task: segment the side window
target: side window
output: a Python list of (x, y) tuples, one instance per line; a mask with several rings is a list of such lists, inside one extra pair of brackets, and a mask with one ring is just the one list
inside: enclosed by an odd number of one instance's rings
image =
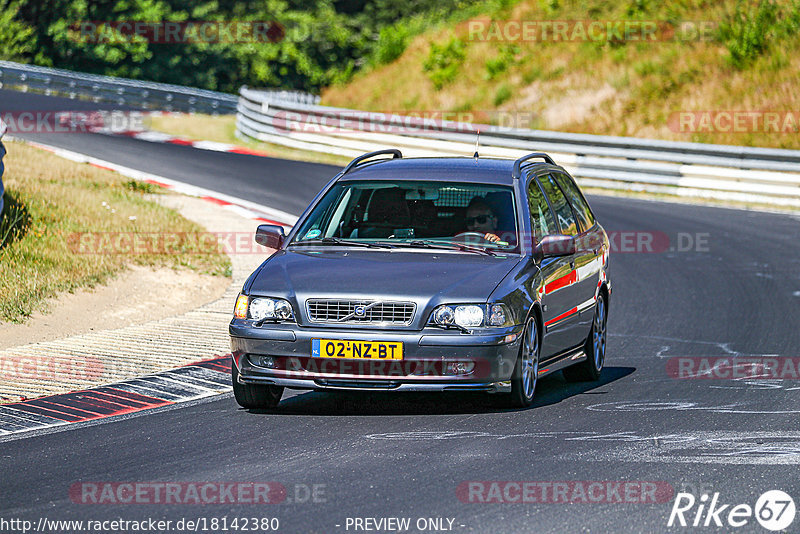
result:
[(535, 237), (537, 241), (546, 235), (557, 233), (557, 227), (552, 213), (545, 197), (536, 180), (532, 178), (529, 183), (528, 188), (528, 201), (531, 220), (531, 226)]
[(583, 196), (574, 182), (569, 176), (556, 172), (555, 177), (562, 190), (569, 200), (573, 207), (575, 212), (581, 223), (584, 230), (592, 227), (596, 223), (588, 205)]
[(566, 198), (550, 174), (540, 176), (540, 181), (545, 192), (550, 200), (551, 205), (558, 221), (562, 234), (569, 235), (575, 235), (579, 234), (576, 218)]

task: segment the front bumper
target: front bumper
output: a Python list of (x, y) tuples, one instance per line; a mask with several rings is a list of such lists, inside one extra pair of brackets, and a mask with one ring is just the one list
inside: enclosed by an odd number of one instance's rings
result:
[[(246, 384), (268, 384), (297, 389), (313, 389), (419, 391), (446, 391), (450, 390), (500, 392), (510, 391), (510, 382), (521, 341), (522, 326), (488, 330), (477, 330), (472, 334), (463, 334), (455, 330), (444, 330), (428, 327), (420, 331), (365, 329), (310, 328), (289, 324), (266, 325), (255, 329), (250, 321), (234, 320), (229, 327), (233, 360), (239, 371), (239, 380)], [(311, 357), (311, 344), (314, 339), (403, 342), (403, 360), (357, 360)], [(472, 367), (470, 371), (457, 374), (448, 370), (455, 361)], [(260, 365), (260, 356), (271, 356), (276, 368), (267, 368)]]

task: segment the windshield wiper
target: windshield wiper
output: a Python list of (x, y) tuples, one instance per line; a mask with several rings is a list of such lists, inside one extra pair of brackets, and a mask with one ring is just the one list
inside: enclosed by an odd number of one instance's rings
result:
[(447, 250), (456, 250), (476, 253), (493, 256), (497, 256), (497, 254), (490, 250), (479, 247), (472, 247), (464, 244), (452, 243), (448, 244), (444, 243), (433, 243), (429, 241), (416, 240), (405, 243), (398, 243), (398, 245), (405, 245), (413, 247)]
[(384, 243), (366, 242), (345, 240), (334, 237), (327, 237), (320, 239), (312, 239), (299, 241), (295, 241), (290, 245), (311, 244), (338, 245), (347, 246), (355, 246), (369, 248), (384, 248), (386, 249), (395, 248), (393, 244)]

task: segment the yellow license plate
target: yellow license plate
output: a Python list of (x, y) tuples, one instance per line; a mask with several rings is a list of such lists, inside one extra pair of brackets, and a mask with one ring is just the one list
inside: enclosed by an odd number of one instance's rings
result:
[(343, 340), (342, 340), (312, 339), (312, 357), (332, 358), (357, 359), (403, 360), (403, 342), (397, 342)]

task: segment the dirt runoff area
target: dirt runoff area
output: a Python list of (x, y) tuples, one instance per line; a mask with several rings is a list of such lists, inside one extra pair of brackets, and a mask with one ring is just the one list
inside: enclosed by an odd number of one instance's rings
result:
[[(219, 299), (232, 284), (241, 284), (241, 278), (258, 265), (266, 257), (261, 255), (249, 255), (245, 257), (232, 257), (234, 278), (203, 274), (187, 269), (155, 268), (132, 265), (105, 285), (57, 295), (50, 301), (47, 313), (35, 313), (22, 324), (0, 323), (0, 350), (27, 344), (50, 341), (76, 335), (105, 330), (112, 330), (183, 314)], [(209, 231), (230, 230), (241, 232), (253, 232), (258, 223), (245, 218), (213, 203), (181, 195), (154, 195), (153, 199), (178, 211), (181, 215), (206, 227)]]
[(186, 269), (178, 270), (132, 265), (106, 285), (58, 295), (49, 304), (47, 313), (35, 313), (22, 324), (0, 323), (0, 350), (26, 344), (53, 340), (94, 331), (119, 328), (184, 313), (220, 298), (231, 282), (229, 278), (202, 274)]

